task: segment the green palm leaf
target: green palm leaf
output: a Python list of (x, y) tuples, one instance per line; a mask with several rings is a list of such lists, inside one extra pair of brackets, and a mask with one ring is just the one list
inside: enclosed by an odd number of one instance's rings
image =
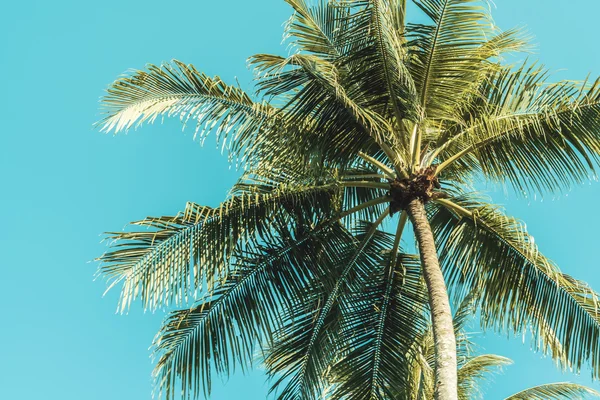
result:
[[(357, 7), (363, 6), (353, 16), (352, 27), (345, 36), (353, 52), (348, 62), (351, 69), (352, 82), (356, 82), (360, 87), (361, 92), (369, 96), (369, 107), (376, 110), (380, 114), (396, 120), (395, 128), (399, 141), (398, 145), (404, 147), (403, 151), (408, 151), (407, 144), (407, 137), (402, 120), (406, 118), (411, 119), (416, 118), (418, 112), (416, 87), (407, 65), (408, 61), (404, 35), (404, 2), (381, 0), (356, 1)], [(369, 40), (364, 39), (364, 32), (369, 32)]]
[[(326, 388), (325, 371), (335, 358), (337, 345), (332, 340), (332, 334), (340, 329), (342, 298), (357, 275), (369, 270), (371, 263), (380, 259), (383, 248), (377, 229), (389, 212), (388, 209), (371, 225), (357, 236), (356, 240), (346, 244), (337, 256), (337, 269), (329, 269), (327, 276), (320, 276), (320, 284), (313, 282), (314, 290), (304, 296), (309, 303), (299, 302), (289, 310), (287, 318), (290, 322), (281, 328), (276, 334), (275, 342), (269, 352), (266, 363), (270, 375), (278, 372), (279, 376), (272, 388), (272, 392), (283, 386), (278, 396), (280, 400), (306, 398), (315, 398)], [(290, 317), (294, 315), (303, 317), (299, 321)], [(323, 303), (321, 307), (315, 305)]]
[(285, 0), (293, 8), (294, 12), (286, 27), (286, 37), (291, 38), (296, 46), (302, 51), (314, 54), (330, 61), (334, 61), (345, 52), (340, 39), (347, 25), (345, 8), (334, 6), (331, 2), (325, 1), (321, 1), (309, 5), (305, 0)]
[(418, 257), (401, 253), (396, 265), (390, 273), (389, 262), (389, 255), (379, 268), (363, 279), (351, 301), (352, 307), (347, 305), (348, 313), (339, 338), (343, 354), (331, 369), (330, 378), (332, 389), (329, 398), (336, 399), (399, 399), (397, 392), (399, 388), (408, 386), (410, 360), (416, 356), (413, 346), (416, 337), (426, 329), (427, 323), (425, 312), (427, 299), (424, 295)]
[(508, 181), (520, 192), (536, 191), (541, 192), (570, 187), (573, 183), (588, 180), (597, 162), (600, 148), (600, 81), (590, 85), (567, 82), (547, 84), (547, 72), (541, 67), (523, 65), (515, 71), (507, 68), (496, 73), (481, 87), (480, 92), (462, 112), (467, 119), (448, 130), (447, 140), (441, 144), (438, 152), (442, 161), (437, 171), (442, 171), (448, 166), (451, 176), (462, 170), (480, 171), (491, 180), (502, 182)]
[(233, 197), (215, 208), (189, 203), (184, 212), (172, 217), (149, 217), (131, 224), (144, 230), (109, 233), (108, 237), (112, 242), (112, 249), (99, 258), (102, 263), (98, 272), (111, 281), (111, 286), (124, 281), (120, 309), (125, 310), (135, 298), (140, 297), (146, 308), (155, 309), (159, 306), (171, 302), (181, 304), (187, 301), (190, 295), (201, 287), (202, 282), (206, 281), (210, 289), (215, 281), (227, 275), (230, 270), (229, 261), (239, 247), (255, 236), (268, 237), (270, 226), (274, 223), (283, 223), (296, 213), (304, 213), (308, 216), (321, 211), (324, 216), (337, 208), (331, 204), (339, 197), (340, 184), (332, 181), (328, 183), (303, 186), (270, 188), (270, 192), (248, 191)]
[(583, 399), (590, 396), (596, 397), (600, 397), (600, 393), (589, 388), (576, 384), (566, 382), (562, 383), (556, 383), (543, 385), (524, 390), (505, 399), (506, 400), (566, 400)]
[(107, 96), (103, 98), (102, 104), (107, 115), (99, 124), (105, 132), (113, 131), (117, 132), (137, 126), (145, 122), (154, 122), (158, 116), (178, 116), (184, 121), (190, 120), (198, 123), (199, 130), (202, 123), (223, 120), (220, 131), (226, 131), (236, 125), (251, 131), (273, 114), (269, 106), (254, 103), (249, 96), (239, 88), (227, 85), (217, 77), (212, 78), (196, 70), (193, 66), (174, 60), (172, 64), (166, 63), (160, 66), (149, 64), (146, 71), (136, 70), (114, 82), (109, 88)]
[[(235, 362), (243, 368), (252, 363), (253, 352), (281, 326), (281, 309), (292, 307), (297, 302), (306, 301), (304, 292), (310, 290), (315, 278), (328, 272), (339, 254), (329, 251), (327, 246), (345, 246), (351, 238), (340, 224), (329, 224), (320, 230), (314, 230), (299, 236), (284, 226), (279, 226), (278, 234), (266, 242), (253, 244), (237, 255), (235, 265), (229, 276), (204, 298), (189, 309), (172, 312), (165, 321), (155, 340), (154, 352), (159, 358), (154, 372), (158, 385), (158, 390), (169, 399), (173, 398), (179, 383), (182, 390), (198, 396), (201, 390), (208, 394), (211, 388), (211, 373), (213, 369), (222, 374), (232, 373)], [(200, 349), (210, 357), (197, 357)]]
[[(563, 365), (579, 370), (587, 362), (597, 376), (600, 363), (600, 304), (598, 295), (582, 282), (560, 272), (557, 267), (540, 253), (531, 237), (520, 222), (504, 215), (499, 210), (473, 197), (462, 197), (449, 200), (438, 200), (438, 205), (431, 207), (431, 222), (445, 267), (448, 280), (458, 292), (475, 289), (479, 291), (483, 326), (498, 326), (520, 334), (530, 328), (535, 338), (539, 339), (535, 345), (540, 349), (550, 352)], [(557, 341), (561, 347), (551, 346)]]
[(472, 86), (489, 66), (487, 62), (490, 58), (495, 57), (508, 50), (519, 50), (524, 43), (514, 30), (503, 34), (496, 31), (484, 4), (477, 0), (416, 0), (416, 4), (432, 21), (432, 25), (418, 24), (410, 24), (408, 32), (410, 40), (409, 46), (411, 58), (409, 68), (414, 79), (423, 111), (429, 118), (450, 117), (456, 103)]
[[(282, 107), (292, 124), (301, 125), (311, 120), (310, 131), (319, 133), (312, 137), (313, 144), (327, 159), (346, 165), (352, 155), (378, 147), (390, 137), (391, 125), (378, 114), (365, 106), (365, 96), (357, 97), (355, 92), (345, 90), (347, 85), (341, 80), (345, 78), (335, 64), (312, 55), (296, 54), (286, 58), (263, 54), (252, 56), (250, 62), (258, 70), (262, 77), (258, 87), (266, 96), (277, 96), (284, 99)], [(298, 140), (306, 140), (299, 137)]]
[(480, 381), (489, 374), (502, 367), (512, 364), (512, 360), (505, 357), (492, 354), (478, 355), (480, 356), (471, 357), (461, 366), (458, 372), (459, 390), (459, 399), (464, 400), (471, 400), (480, 397), (481, 399)]

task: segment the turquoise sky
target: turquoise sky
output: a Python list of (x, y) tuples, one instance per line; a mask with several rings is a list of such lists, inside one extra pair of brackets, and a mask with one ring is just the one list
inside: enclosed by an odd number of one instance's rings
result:
[[(174, 120), (116, 137), (92, 130), (92, 123), (98, 119), (97, 102), (107, 84), (125, 70), (176, 58), (233, 83), (235, 76), (248, 88), (251, 78), (244, 59), (257, 52), (286, 53), (281, 44), (282, 23), (289, 17), (289, 8), (282, 0), (229, 1), (185, 0), (159, 1), (151, 0), (55, 1), (6, 0), (0, 9), (0, 219), (2, 226), (0, 230), (0, 398), (24, 400), (121, 400), (150, 399), (152, 366), (148, 350), (163, 313), (145, 314), (137, 306), (127, 315), (116, 315), (116, 292), (102, 298), (104, 283), (92, 280), (96, 265), (88, 262), (105, 250), (100, 232), (120, 229), (129, 221), (152, 215), (175, 214), (188, 200), (216, 206), (237, 176), (209, 139), (203, 149), (192, 141), (192, 131), (182, 133), (179, 124)], [(600, 74), (599, 29), (600, 2), (596, 0), (496, 0), (495, 20), (503, 28), (524, 24), (535, 35), (536, 55), (561, 77), (577, 79)], [(513, 214), (526, 220), (542, 250), (566, 271), (600, 289), (598, 241), (600, 184), (595, 182), (552, 199), (513, 200), (500, 191), (493, 196)], [(490, 333), (476, 336), (486, 351), (508, 356), (516, 362), (490, 383), (485, 399), (498, 399), (531, 385), (566, 380), (590, 384), (587, 369), (579, 376), (557, 373), (551, 360), (530, 352), (520, 338), (510, 340)], [(215, 384), (213, 399), (265, 399), (266, 391), (263, 374), (258, 370), (244, 376), (239, 372), (227, 382)]]

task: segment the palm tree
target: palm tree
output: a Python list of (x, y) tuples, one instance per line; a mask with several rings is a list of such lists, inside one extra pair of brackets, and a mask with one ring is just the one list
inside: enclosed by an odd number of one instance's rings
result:
[[(101, 258), (100, 273), (110, 279), (110, 287), (122, 283), (122, 310), (138, 297), (150, 309), (173, 304), (187, 307), (169, 315), (154, 344), (158, 360), (155, 372), (159, 389), (171, 397), (178, 386), (191, 396), (210, 389), (211, 369), (227, 374), (236, 365), (247, 365), (260, 348), (280, 398), (313, 398), (326, 390), (326, 371), (344, 361), (348, 378), (331, 391), (332, 398), (343, 398), (350, 385), (360, 385), (360, 398), (393, 398), (393, 388), (402, 385), (415, 338), (431, 318), (435, 345), (435, 399), (458, 398), (456, 344), (449, 298), (475, 292), (483, 326), (518, 332), (531, 331), (539, 350), (547, 351), (563, 365), (578, 371), (586, 363), (600, 376), (598, 296), (586, 284), (562, 273), (539, 251), (523, 225), (473, 190), (471, 184), (485, 182), (505, 184), (524, 194), (552, 192), (589, 179), (600, 154), (600, 85), (598, 81), (549, 83), (548, 72), (538, 64), (503, 65), (502, 54), (523, 50), (526, 40), (520, 30), (498, 31), (484, 2), (476, 0), (413, 0), (429, 23), (405, 23), (406, 0), (341, 0), (321, 1), (287, 0), (294, 10), (285, 33), (296, 51), (289, 57), (260, 54), (251, 58), (262, 100), (255, 100), (241, 89), (177, 61), (130, 73), (112, 84), (103, 102), (107, 115), (99, 124), (105, 132), (119, 132), (166, 115), (196, 124), (196, 134), (202, 137), (214, 131), (235, 162), (246, 170), (226, 201), (215, 208), (190, 203), (176, 216), (146, 218), (133, 224), (137, 229), (109, 234), (115, 246)], [(420, 256), (416, 257), (399, 245), (410, 220)], [(391, 236), (380, 229), (389, 222), (393, 227)], [(427, 297), (419, 290), (421, 277), (425, 280)]]

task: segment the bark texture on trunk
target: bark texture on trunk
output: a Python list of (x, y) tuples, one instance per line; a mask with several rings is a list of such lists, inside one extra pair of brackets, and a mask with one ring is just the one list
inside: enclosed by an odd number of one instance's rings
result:
[(447, 290), (438, 259), (433, 236), (429, 222), (427, 218), (423, 202), (418, 199), (414, 199), (407, 205), (406, 210), (412, 223), (417, 241), (424, 276), (428, 290), (435, 344), (436, 357), (435, 372), (435, 400), (457, 400), (457, 371), (456, 342), (452, 317)]

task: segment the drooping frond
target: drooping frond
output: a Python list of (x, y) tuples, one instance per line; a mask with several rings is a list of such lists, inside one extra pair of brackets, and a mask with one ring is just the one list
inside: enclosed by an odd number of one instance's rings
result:
[(210, 133), (214, 131), (219, 142), (230, 151), (230, 156), (237, 156), (238, 160), (250, 165), (260, 159), (268, 155), (274, 159), (309, 157), (310, 151), (305, 144), (298, 140), (299, 135), (306, 135), (310, 133), (309, 122), (303, 121), (294, 124), (287, 120), (285, 114), (265, 102), (256, 102), (239, 87), (226, 84), (218, 77), (210, 77), (198, 70), (194, 66), (175, 60), (170, 63), (164, 63), (160, 66), (149, 64), (145, 70), (135, 70), (115, 81), (108, 89), (101, 102), (106, 117), (97, 123), (102, 131), (115, 133), (139, 126), (145, 122), (153, 123), (157, 118), (178, 117), (185, 125), (190, 124), (195, 125), (195, 135), (203, 139)]
[[(116, 80), (107, 90), (107, 95), (101, 100), (106, 116), (99, 124), (102, 130), (118, 132), (138, 126), (145, 122), (152, 122), (162, 116), (178, 116), (183, 122), (193, 121), (204, 132), (206, 128), (211, 129), (220, 121), (219, 132), (225, 133), (235, 127), (241, 136), (245, 136), (255, 132), (258, 126), (273, 116), (273, 110), (265, 104), (256, 103), (240, 88), (226, 84), (218, 77), (212, 78), (196, 70), (193, 66), (175, 60), (171, 63), (165, 63), (160, 66), (149, 64), (145, 70), (136, 70)], [(208, 127), (203, 127), (203, 123), (208, 123)]]
[(184, 212), (172, 217), (151, 217), (132, 223), (139, 230), (108, 233), (108, 239), (112, 241), (112, 249), (99, 258), (102, 263), (98, 272), (109, 279), (111, 287), (123, 281), (121, 310), (126, 310), (135, 298), (141, 298), (145, 308), (153, 309), (171, 302), (181, 304), (186, 302), (189, 295), (198, 290), (204, 281), (211, 287), (215, 281), (227, 275), (230, 270), (229, 262), (237, 248), (251, 238), (268, 236), (270, 227), (275, 223), (284, 223), (290, 216), (297, 213), (329, 215), (335, 208), (332, 203), (339, 198), (340, 188), (337, 182), (329, 182), (324, 184), (288, 185), (264, 193), (254, 192), (243, 193), (231, 198), (215, 208), (188, 203)]
[(243, 368), (251, 364), (254, 350), (269, 340), (274, 330), (281, 326), (283, 310), (304, 301), (304, 292), (309, 290), (315, 278), (329, 273), (336, 259), (336, 252), (329, 250), (330, 245), (336, 248), (345, 246), (354, 239), (340, 224), (330, 224), (322, 229), (297, 234), (289, 230), (287, 226), (279, 226), (275, 235), (269, 239), (254, 243), (236, 254), (234, 269), (226, 279), (204, 298), (189, 309), (172, 312), (165, 321), (154, 343), (154, 352), (159, 358), (154, 372), (158, 391), (165, 394), (167, 399), (172, 399), (179, 386), (183, 392), (196, 396), (204, 389), (205, 394), (210, 393), (212, 369), (225, 376), (232, 372), (236, 364)]
[(327, 247), (335, 253), (332, 261), (336, 265), (336, 269), (330, 269), (327, 275), (319, 277), (303, 295), (302, 300), (293, 304), (286, 315), (284, 326), (275, 333), (275, 340), (267, 355), (266, 364), (269, 374), (276, 378), (271, 390), (277, 392), (279, 400), (300, 399), (317, 399), (327, 386), (326, 371), (334, 362), (338, 353), (339, 343), (333, 339), (339, 336), (343, 317), (344, 298), (353, 294), (348, 289), (357, 276), (366, 273), (374, 263), (380, 262), (383, 249), (381, 235), (377, 230), (383, 219), (389, 214), (385, 212), (375, 223), (369, 224), (367, 230), (356, 236), (355, 240), (340, 247)]
[[(459, 370), (474, 357), (475, 351), (471, 335), (467, 330), (467, 323), (472, 320), (477, 311), (478, 299), (478, 292), (474, 290), (469, 293), (459, 302), (453, 315), (453, 324), (456, 341), (457, 363)], [(423, 339), (430, 342), (426, 348), (434, 350), (434, 342), (432, 332), (428, 332), (430, 337)], [(476, 378), (472, 378), (472, 386), (475, 387)], [(471, 387), (467, 382), (465, 388)], [(467, 374), (464, 379), (470, 379)], [(429, 357), (433, 360), (433, 354)], [(431, 364), (433, 369), (435, 364)]]
[(477, 311), (477, 302), (479, 294), (476, 289), (468, 292), (464, 298), (460, 302), (456, 308), (453, 317), (453, 323), (456, 334), (457, 333), (465, 330), (467, 324), (473, 317)]
[(345, 303), (344, 311), (346, 316), (338, 340), (341, 344), (341, 355), (329, 373), (332, 388), (328, 398), (335, 399), (402, 399), (400, 392), (405, 393), (405, 389), (411, 385), (411, 362), (418, 354), (414, 346), (415, 339), (427, 329), (427, 299), (422, 281), (418, 257), (401, 253), (395, 267), (389, 271), (389, 252), (382, 265), (376, 268), (367, 276), (358, 281), (354, 293)]
[(519, 334), (531, 330), (534, 340), (531, 346), (549, 353), (564, 367), (569, 367), (579, 371), (585, 363), (592, 368), (594, 376), (598, 376), (600, 369), (600, 303), (598, 295), (584, 283), (560, 272), (557, 267), (540, 253), (531, 237), (520, 222), (501, 213), (499, 209), (482, 202), (476, 198), (464, 197), (437, 200), (430, 208), (432, 227), (449, 284), (458, 292), (476, 290), (481, 294), (478, 301), (481, 312), (481, 322), (484, 327), (499, 327)]
[(590, 396), (595, 397), (600, 397), (600, 393), (594, 390), (584, 386), (572, 383), (564, 382), (560, 383), (557, 383), (542, 385), (527, 389), (511, 396), (510, 396), (504, 400), (575, 400), (589, 398)]
[(459, 394), (458, 398), (461, 400), (473, 400), (479, 398), (483, 398), (481, 391), (481, 381), (488, 375), (500, 369), (501, 367), (512, 364), (512, 360), (505, 357), (492, 354), (486, 354), (469, 358), (458, 370), (458, 380)]

